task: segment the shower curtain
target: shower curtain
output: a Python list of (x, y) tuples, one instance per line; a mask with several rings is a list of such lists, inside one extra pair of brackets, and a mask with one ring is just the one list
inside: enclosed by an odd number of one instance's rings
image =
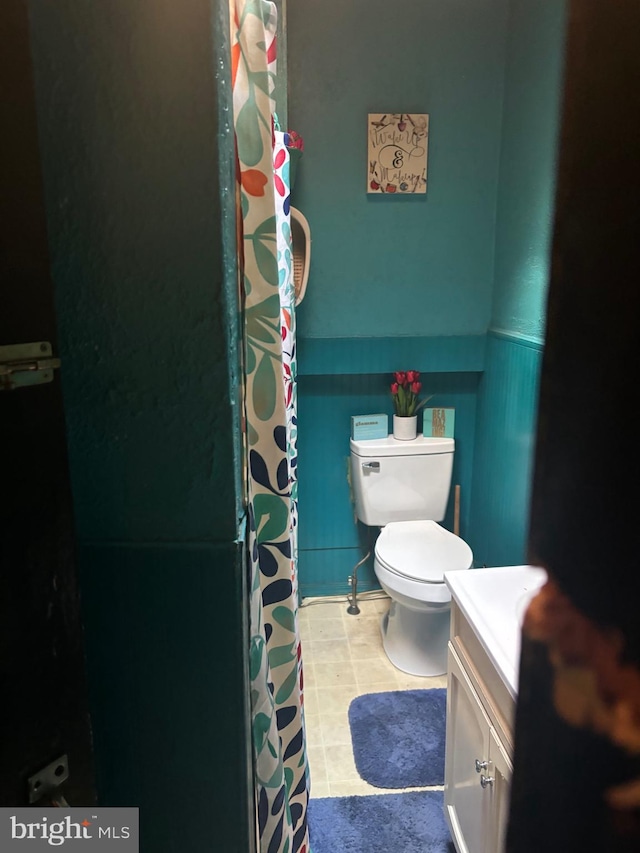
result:
[(289, 161), (283, 134), (274, 132), (272, 94), (275, 86), (276, 6), (265, 0), (230, 0), (232, 35), (232, 86), (240, 205), (239, 250), (244, 309), (245, 341), (245, 398), (251, 601), (250, 624), (250, 671), (256, 803), (261, 853), (309, 853), (307, 814), (309, 780), (304, 729), (302, 661), (297, 620), (297, 536), (295, 311), (293, 289), (288, 175)]

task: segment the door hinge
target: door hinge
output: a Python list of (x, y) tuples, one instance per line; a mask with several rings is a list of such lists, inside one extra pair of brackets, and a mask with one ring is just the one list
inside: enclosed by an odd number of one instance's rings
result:
[(32, 343), (4, 346), (0, 346), (0, 391), (14, 390), (21, 387), (27, 387), (52, 382), (54, 377), (54, 370), (60, 367), (60, 360), (53, 357), (51, 344), (47, 342)]
[(69, 765), (67, 754), (61, 756), (55, 761), (44, 767), (37, 773), (27, 780), (29, 804), (33, 804), (44, 798), (57, 806), (64, 806), (68, 805), (59, 787), (69, 778)]

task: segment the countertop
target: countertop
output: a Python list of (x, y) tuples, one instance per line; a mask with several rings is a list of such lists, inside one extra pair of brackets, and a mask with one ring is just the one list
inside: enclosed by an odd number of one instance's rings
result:
[(530, 600), (547, 579), (546, 570), (533, 566), (506, 566), (444, 573), (444, 578), (453, 598), (467, 619), (512, 697), (517, 698), (521, 626), (526, 608)]

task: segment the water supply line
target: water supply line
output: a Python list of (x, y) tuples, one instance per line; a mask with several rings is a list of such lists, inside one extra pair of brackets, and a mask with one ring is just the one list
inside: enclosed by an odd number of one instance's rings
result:
[(367, 561), (371, 554), (371, 549), (369, 549), (368, 553), (355, 565), (352, 573), (348, 578), (348, 582), (351, 587), (351, 593), (348, 595), (349, 605), (346, 612), (351, 615), (357, 615), (361, 612), (357, 602), (357, 571), (359, 567)]

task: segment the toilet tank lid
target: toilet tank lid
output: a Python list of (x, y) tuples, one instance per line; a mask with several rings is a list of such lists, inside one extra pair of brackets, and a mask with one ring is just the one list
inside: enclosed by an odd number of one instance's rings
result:
[(426, 437), (420, 434), (414, 440), (402, 440), (396, 439), (391, 435), (378, 439), (358, 440), (350, 439), (350, 445), (351, 453), (360, 457), (377, 457), (410, 456), (436, 454), (453, 453), (455, 448), (455, 442), (454, 438), (434, 437)]

